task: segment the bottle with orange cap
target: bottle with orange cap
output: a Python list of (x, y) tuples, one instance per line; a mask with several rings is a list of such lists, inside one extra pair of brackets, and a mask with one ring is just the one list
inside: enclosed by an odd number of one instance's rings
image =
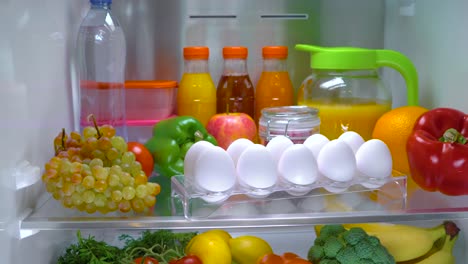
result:
[(263, 69), (259, 80), (256, 87), (255, 99), (256, 119), (257, 126), (261, 115), (261, 110), (266, 107), (289, 106), (294, 104), (294, 90), (287, 69), (287, 65), (286, 61), (288, 56), (288, 48), (285, 46), (266, 46), (262, 48), (263, 64)]
[(223, 47), (223, 57), (224, 59), (223, 72), (218, 83), (217, 90), (217, 113), (236, 112), (246, 113), (254, 119), (255, 115), (254, 108), (255, 104), (254, 100), (255, 96), (254, 88), (247, 70), (247, 62), (248, 50), (246, 47), (236, 46)]
[(177, 96), (177, 113), (179, 116), (186, 115), (193, 116), (204, 125), (206, 125), (211, 117), (216, 114), (216, 88), (212, 79), (209, 73), (208, 63), (209, 53), (209, 47), (190, 46), (192, 47), (184, 47), (184, 72), (180, 81)]

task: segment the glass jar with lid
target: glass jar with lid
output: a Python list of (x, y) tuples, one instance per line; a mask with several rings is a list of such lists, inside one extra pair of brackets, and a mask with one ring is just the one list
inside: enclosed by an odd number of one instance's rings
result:
[(318, 115), (318, 109), (306, 106), (282, 106), (280, 107), (274, 107), (264, 108), (261, 112), (261, 117), (259, 121), (259, 138), (261, 144), (266, 145), (273, 137), (281, 135), (287, 136), (289, 138), (295, 143), (303, 143), (309, 136), (320, 132), (320, 119)]

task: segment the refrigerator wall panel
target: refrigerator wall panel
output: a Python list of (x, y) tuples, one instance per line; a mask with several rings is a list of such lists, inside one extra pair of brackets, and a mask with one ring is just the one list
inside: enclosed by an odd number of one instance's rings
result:
[[(385, 48), (397, 50), (409, 56), (417, 68), (419, 76), (419, 82), (420, 104), (428, 108), (439, 107), (453, 107), (468, 113), (466, 78), (468, 71), (468, 52), (466, 52), (468, 45), (468, 33), (463, 25), (468, 24), (468, 18), (465, 12), (468, 8), (468, 2), (461, 0), (442, 2), (434, 0), (421, 0), (401, 1), (387, 0), (385, 18)], [(394, 89), (393, 94), (399, 106), (406, 103), (405, 85), (403, 80), (396, 71), (386, 72), (386, 80)], [(404, 12), (409, 9), (410, 13)]]

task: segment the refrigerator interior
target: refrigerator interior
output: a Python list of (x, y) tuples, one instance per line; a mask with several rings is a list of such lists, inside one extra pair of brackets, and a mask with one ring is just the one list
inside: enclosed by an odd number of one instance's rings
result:
[[(258, 79), (261, 68), (261, 46), (280, 43), (289, 47), (288, 65), (295, 89), (309, 73), (309, 55), (294, 50), (294, 45), (299, 43), (335, 46), (354, 46), (393, 49), (404, 53), (413, 61), (419, 74), (420, 104), (428, 108), (446, 106), (468, 112), (468, 106), (461, 95), (466, 93), (464, 82), (468, 53), (462, 48), (468, 46), (468, 35), (462, 26), (468, 19), (462, 11), (468, 9), (468, 2), (460, 0), (445, 2), (430, 0), (293, 0), (220, 1), (208, 0), (140, 0), (136, 1), (114, 0), (113, 9), (124, 28), (128, 47), (126, 79), (180, 79), (183, 64), (181, 50), (185, 45), (206, 45), (210, 47), (210, 70), (216, 83), (222, 71), (221, 49), (225, 45), (246, 45), (249, 49), (248, 68), (254, 84)], [(0, 155), (0, 255), (4, 263), (52, 263), (66, 246), (75, 239), (76, 230), (64, 228), (45, 230), (21, 229), (22, 220), (43, 200), (45, 191), (38, 178), (43, 165), (54, 153), (50, 143), (63, 126), (69, 131), (76, 128), (73, 102), (76, 77), (74, 73), (74, 43), (79, 25), (88, 8), (87, 0), (46, 0), (42, 1), (24, 0), (0, 0), (0, 7), (0, 117), (2, 132), (0, 140), (3, 150)], [(274, 249), (280, 251), (292, 251), (305, 255), (314, 235), (312, 228), (285, 228), (279, 229), (235, 229), (232, 234), (257, 233), (271, 241)], [(382, 70), (384, 83), (392, 90), (394, 106), (404, 105), (406, 93), (403, 80), (394, 70)], [(468, 197), (447, 198), (441, 195), (433, 195), (431, 200), (416, 197), (410, 203), (421, 204), (428, 208), (432, 206), (450, 207), (452, 203), (461, 204), (468, 202)], [(140, 229), (93, 229), (84, 231), (111, 242), (121, 233), (138, 233)], [(466, 259), (466, 235), (462, 235), (456, 249), (457, 264)], [(468, 230), (468, 220), (456, 219), (463, 231)], [(431, 219), (419, 219), (411, 224), (432, 225)]]

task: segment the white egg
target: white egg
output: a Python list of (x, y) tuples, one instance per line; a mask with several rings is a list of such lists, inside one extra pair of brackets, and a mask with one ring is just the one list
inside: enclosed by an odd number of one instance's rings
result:
[(266, 148), (266, 147), (257, 143), (246, 148), (240, 156), (237, 165), (237, 174), (240, 184), (253, 189), (267, 189), (272, 187), (276, 184), (278, 176), (277, 173), (276, 165), (270, 152)]
[(273, 137), (268, 143), (267, 142), (266, 149), (272, 154), (275, 164), (278, 164), (280, 158), (283, 153), (286, 149), (294, 144), (288, 137), (281, 135)]
[(306, 139), (303, 144), (310, 150), (311, 150), (313, 154), (315, 159), (317, 159), (319, 153), (323, 146), (330, 141), (327, 137), (321, 134), (313, 134)]
[(382, 141), (378, 139), (372, 139), (365, 142), (359, 149), (356, 154), (357, 169), (363, 177), (382, 179), (391, 176), (392, 170), (392, 158), (391, 153), (387, 145)]
[(230, 144), (227, 149), (227, 152), (231, 157), (234, 162), (234, 165), (237, 166), (237, 162), (239, 158), (239, 157), (245, 149), (249, 146), (254, 144), (253, 142), (248, 139), (244, 138), (241, 138), (237, 139)]
[(338, 139), (343, 141), (350, 146), (354, 153), (356, 153), (360, 146), (365, 142), (363, 138), (357, 133), (353, 131), (346, 131), (338, 137)]
[(315, 182), (318, 177), (318, 170), (316, 161), (312, 152), (307, 147), (302, 144), (294, 144), (285, 150), (279, 161), (278, 168), (279, 175), (281, 179), (288, 183), (298, 185), (309, 185)]
[(193, 176), (194, 166), (200, 154), (207, 150), (208, 149), (215, 146), (213, 144), (207, 141), (198, 141), (191, 146), (187, 152), (184, 159), (184, 179), (185, 185), (191, 185), (193, 178)]
[(352, 180), (356, 172), (356, 159), (353, 151), (350, 146), (343, 141), (337, 139), (329, 142), (322, 148), (317, 159), (318, 170), (326, 177), (334, 181), (341, 182), (346, 182)]
[(194, 166), (193, 176), (196, 187), (200, 190), (211, 192), (226, 192), (232, 189), (235, 185), (236, 181), (236, 177), (234, 164), (231, 158), (224, 149), (218, 146), (214, 146), (206, 150), (199, 155)]

